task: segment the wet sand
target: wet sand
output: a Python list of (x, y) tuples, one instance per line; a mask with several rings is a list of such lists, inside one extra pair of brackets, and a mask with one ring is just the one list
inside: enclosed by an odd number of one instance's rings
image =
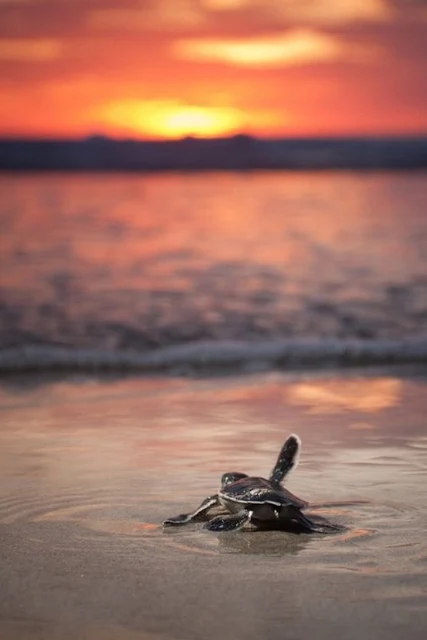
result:
[[(427, 627), (427, 497), (427, 375), (381, 371), (289, 376), (275, 373), (210, 380), (162, 379), (130, 379), (103, 381), (72, 380), (38, 384), (4, 384), (0, 390), (0, 639), (60, 639), (123, 640), (167, 638), (186, 639), (282, 639), (331, 638), (422, 639)], [(164, 518), (190, 509), (216, 490), (221, 472), (232, 469), (267, 475), (284, 438), (292, 431), (302, 436), (303, 450), (299, 467), (288, 481), (289, 489), (312, 503), (310, 511), (347, 527), (342, 534), (326, 536), (247, 531), (218, 535), (200, 530), (200, 525), (164, 532), (159, 525)]]

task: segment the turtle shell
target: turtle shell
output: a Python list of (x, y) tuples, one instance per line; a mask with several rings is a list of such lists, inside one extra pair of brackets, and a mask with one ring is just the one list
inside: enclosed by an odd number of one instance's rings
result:
[(281, 486), (275, 485), (268, 480), (258, 477), (247, 477), (227, 486), (220, 491), (219, 496), (231, 501), (249, 505), (252, 504), (272, 504), (276, 506), (287, 506), (292, 505), (301, 509), (308, 506), (308, 503), (297, 497)]

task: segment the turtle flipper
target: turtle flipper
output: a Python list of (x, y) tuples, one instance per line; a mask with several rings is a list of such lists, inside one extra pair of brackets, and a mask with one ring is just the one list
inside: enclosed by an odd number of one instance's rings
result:
[(298, 463), (298, 456), (301, 445), (299, 437), (292, 433), (285, 442), (281, 450), (275, 465), (270, 475), (269, 479), (272, 483), (277, 484), (281, 483), (283, 479)]
[(286, 516), (283, 520), (283, 529), (299, 533), (328, 533), (341, 532), (345, 529), (342, 526), (333, 524), (323, 519), (319, 522), (314, 521), (301, 512), (298, 508), (292, 507), (288, 507), (286, 510)]
[(226, 532), (235, 531), (242, 528), (245, 524), (249, 523), (254, 512), (243, 510), (236, 514), (223, 516), (217, 516), (205, 524), (203, 527), (211, 531)]
[(186, 524), (193, 521), (201, 519), (208, 511), (210, 509), (218, 504), (218, 497), (215, 493), (215, 495), (207, 497), (199, 506), (195, 511), (187, 514), (181, 514), (177, 516), (166, 519), (163, 523), (163, 526), (174, 526)]

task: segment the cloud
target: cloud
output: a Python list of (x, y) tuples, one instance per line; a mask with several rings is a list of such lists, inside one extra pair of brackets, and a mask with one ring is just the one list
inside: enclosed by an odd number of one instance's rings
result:
[(158, 0), (152, 3), (141, 2), (132, 7), (124, 8), (120, 7), (118, 2), (116, 9), (111, 7), (94, 9), (88, 13), (87, 21), (89, 25), (98, 28), (116, 28), (130, 30), (140, 29), (146, 31), (162, 29), (195, 28), (205, 25), (206, 13), (200, 3), (194, 0)]
[(7, 61), (15, 61), (36, 62), (53, 60), (59, 58), (61, 54), (63, 46), (60, 40), (45, 38), (29, 39), (4, 39), (0, 40), (0, 60)]
[(207, 11), (218, 12), (252, 11), (262, 16), (280, 19), (282, 24), (287, 23), (313, 25), (331, 25), (344, 24), (350, 22), (382, 21), (387, 20), (393, 15), (387, 0), (200, 0)]
[(203, 62), (222, 62), (230, 65), (248, 67), (279, 67), (331, 61), (337, 59), (359, 59), (368, 55), (369, 51), (356, 45), (352, 45), (341, 42), (338, 38), (307, 29), (295, 29), (287, 32), (261, 37), (233, 39), (185, 39), (179, 40), (172, 44), (172, 52), (177, 58)]
[(201, 0), (201, 3), (206, 9), (214, 11), (222, 11), (233, 10), (237, 9), (244, 8), (251, 4), (251, 0)]
[(421, 19), (422, 11), (418, 8), (424, 5), (424, 0), (85, 0), (33, 0), (33, 4), (56, 15), (58, 22), (61, 11), (76, 21), (78, 16), (87, 29), (141, 33), (178, 30), (217, 33), (246, 33), (266, 30), (295, 27), (318, 28), (336, 28), (365, 23), (387, 25), (402, 19), (406, 21)]
[(336, 24), (343, 24), (351, 22), (382, 21), (389, 19), (391, 16), (391, 11), (386, 0), (286, 0), (277, 4), (283, 13), (283, 16), (295, 20), (301, 20), (308, 23), (329, 25)]
[(155, 0), (127, 0), (127, 2), (101, 0), (97, 2), (87, 0), (87, 24), (100, 29), (120, 29), (146, 31), (155, 30), (212, 28), (218, 32), (225, 32), (231, 27), (242, 30), (249, 28), (268, 26), (277, 28), (295, 26), (338, 26), (356, 22), (384, 22), (392, 19), (395, 14), (389, 0)]

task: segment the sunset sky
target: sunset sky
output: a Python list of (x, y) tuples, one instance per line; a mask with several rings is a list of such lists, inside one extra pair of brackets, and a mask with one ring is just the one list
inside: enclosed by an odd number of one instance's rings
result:
[(147, 138), (174, 138), (188, 135), (211, 136), (244, 132), (262, 136), (392, 134), (427, 134), (427, 0), (0, 0), (0, 136), (74, 137), (95, 134)]

